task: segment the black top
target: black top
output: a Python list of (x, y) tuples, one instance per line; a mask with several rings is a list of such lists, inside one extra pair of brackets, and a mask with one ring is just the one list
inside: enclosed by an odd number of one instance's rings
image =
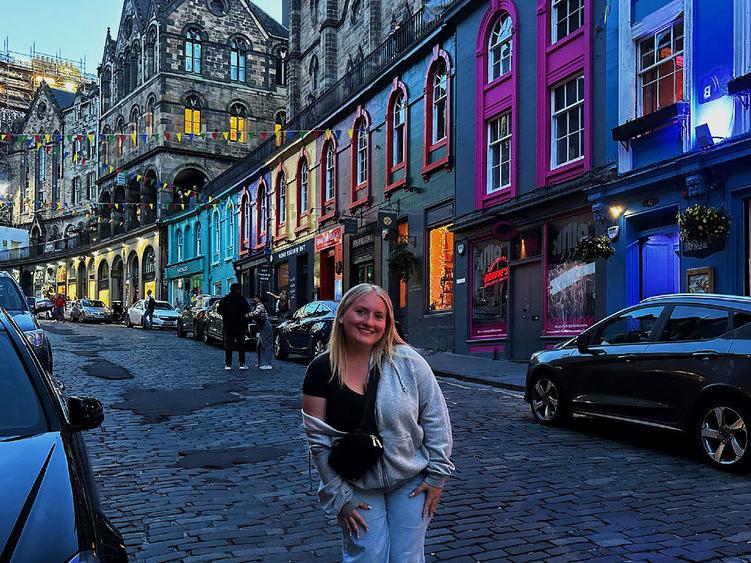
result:
[(250, 311), (250, 307), (247, 301), (241, 294), (231, 292), (220, 300), (217, 310), (218, 314), (223, 317), (223, 327), (225, 331), (239, 330), (243, 330), (248, 323), (246, 316)]
[[(352, 432), (357, 429), (361, 422), (365, 401), (365, 395), (357, 393), (346, 386), (340, 386), (338, 378), (331, 379), (331, 367), (329, 353), (325, 353), (312, 360), (307, 369), (303, 386), (303, 394), (326, 399), (326, 423), (335, 429), (345, 432)], [(373, 429), (370, 433), (375, 433)]]

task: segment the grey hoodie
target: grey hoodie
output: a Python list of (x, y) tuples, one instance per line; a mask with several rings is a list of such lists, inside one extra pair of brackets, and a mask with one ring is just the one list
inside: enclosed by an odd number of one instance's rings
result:
[(353, 486), (362, 489), (388, 489), (425, 471), (425, 483), (440, 487), (455, 468), (450, 460), (452, 437), (449, 415), (444, 398), (431, 369), (423, 357), (407, 344), (395, 347), (393, 362), (381, 365), (376, 404), (376, 421), (384, 446), (384, 455), (362, 478), (351, 483), (342, 479), (327, 463), (332, 443), (346, 434), (333, 428), (323, 421), (303, 412), (303, 425), (309, 441), (310, 450), (320, 476), (319, 499), (326, 514), (335, 518), (344, 506), (355, 507), (358, 502), (353, 496)]

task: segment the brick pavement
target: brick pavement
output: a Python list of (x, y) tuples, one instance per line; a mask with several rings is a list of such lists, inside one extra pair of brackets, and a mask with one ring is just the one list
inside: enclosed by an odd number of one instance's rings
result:
[[(49, 325), (55, 353), (55, 370), (72, 394), (93, 394), (104, 401), (107, 416), (103, 427), (85, 435), (106, 512), (124, 534), (131, 558), (141, 561), (336, 561), (339, 557), (339, 537), (334, 523), (325, 521), (310, 483), (299, 409), (304, 362), (277, 362), (275, 371), (224, 372), (222, 350), (167, 333), (149, 332), (117, 326)], [(751, 559), (751, 529), (748, 525), (751, 488), (749, 477), (721, 473), (697, 462), (687, 440), (674, 434), (611, 423), (578, 421), (568, 428), (545, 428), (534, 423), (527, 407), (515, 393), (496, 388), (441, 379), (454, 424), (456, 477), (449, 482), (439, 511), (429, 531), (426, 550), (429, 561), (471, 561), (686, 560)], [(103, 372), (89, 368), (101, 359), (126, 369), (131, 378), (102, 379)]]

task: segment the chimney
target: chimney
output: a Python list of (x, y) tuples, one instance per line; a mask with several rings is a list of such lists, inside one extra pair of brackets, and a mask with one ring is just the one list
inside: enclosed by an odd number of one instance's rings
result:
[(291, 0), (282, 0), (282, 23), (288, 30), (290, 26), (290, 4)]

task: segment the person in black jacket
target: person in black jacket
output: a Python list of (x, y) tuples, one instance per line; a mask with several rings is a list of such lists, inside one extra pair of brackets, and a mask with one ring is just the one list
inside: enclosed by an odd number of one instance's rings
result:
[(248, 369), (245, 363), (245, 335), (250, 307), (246, 299), (242, 296), (240, 283), (233, 283), (230, 287), (230, 292), (220, 300), (217, 311), (223, 317), (223, 332), (225, 352), (225, 369), (229, 371), (232, 367), (232, 349), (236, 344), (238, 351), (239, 369), (244, 370)]
[(155, 309), (155, 300), (152, 295), (152, 290), (149, 289), (147, 292), (147, 296), (144, 302), (144, 306), (145, 312), (143, 318), (143, 327), (148, 330), (152, 329), (153, 323), (153, 317)]

